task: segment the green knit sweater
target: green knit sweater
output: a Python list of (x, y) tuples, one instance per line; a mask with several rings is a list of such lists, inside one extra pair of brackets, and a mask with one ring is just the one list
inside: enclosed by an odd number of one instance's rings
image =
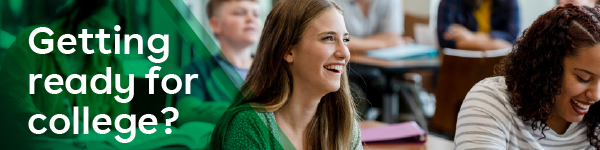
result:
[[(277, 125), (273, 112), (259, 112), (252, 110), (244, 110), (235, 115), (226, 130), (225, 139), (222, 144), (224, 149), (269, 150), (296, 149), (286, 137)], [(360, 140), (360, 133), (357, 122), (354, 123), (352, 150), (363, 150)]]

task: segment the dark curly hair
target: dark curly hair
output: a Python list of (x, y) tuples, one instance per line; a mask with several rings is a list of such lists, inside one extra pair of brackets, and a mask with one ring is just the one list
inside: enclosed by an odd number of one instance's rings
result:
[[(545, 138), (544, 130), (548, 130), (547, 120), (552, 116), (553, 106), (556, 101), (555, 96), (561, 93), (561, 84), (564, 68), (563, 69), (564, 58), (578, 55), (579, 49), (593, 46), (600, 43), (600, 6), (597, 5), (593, 8), (585, 6), (575, 6), (571, 4), (556, 7), (542, 15), (532, 24), (514, 44), (512, 50), (504, 60), (496, 68), (497, 74), (505, 77), (508, 91), (512, 94), (510, 102), (517, 110), (517, 115), (524, 121), (531, 121), (532, 130), (542, 130), (543, 138)], [(598, 129), (600, 122), (600, 104), (596, 104), (591, 106), (588, 113), (584, 116), (583, 120), (587, 127), (587, 136), (591, 145), (600, 150), (600, 144), (598, 134)]]

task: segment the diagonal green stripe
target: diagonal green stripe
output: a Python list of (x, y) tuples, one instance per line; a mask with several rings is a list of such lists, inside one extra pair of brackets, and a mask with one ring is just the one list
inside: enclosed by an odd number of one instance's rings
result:
[[(158, 0), (160, 4), (187, 40), (192, 44), (194, 49), (200, 56), (203, 62), (207, 64), (212, 73), (223, 86), (231, 97), (235, 97), (239, 92), (239, 90), (225, 72), (222, 67), (232, 67), (230, 66), (219, 66), (217, 62), (213, 56), (222, 52), (220, 50), (211, 37), (195, 17), (186, 20), (181, 14), (181, 12), (188, 14), (194, 14), (186, 7), (182, 7), (176, 8), (175, 5), (168, 0)], [(296, 149), (281, 129), (277, 127), (279, 129), (281, 146), (287, 149)], [(236, 80), (242, 80), (238, 73), (232, 76)], [(230, 70), (234, 68), (226, 68)]]
[[(209, 69), (213, 75), (222, 85), (226, 90), (230, 97), (235, 97), (239, 92), (239, 90), (225, 72), (223, 67), (232, 67), (230, 66), (220, 66), (216, 60), (210, 50), (217, 52), (215, 53), (220, 53), (220, 50), (212, 39), (200, 24), (197, 20), (194, 19), (199, 29), (195, 31), (181, 14), (172, 3), (168, 0), (158, 0), (160, 4), (170, 18), (181, 32), (183, 36), (191, 43), (193, 48), (199, 55), (201, 59), (206, 65)], [(231, 76), (237, 80), (242, 80), (238, 73)], [(198, 30), (199, 35), (195, 34)], [(229, 69), (234, 69), (232, 68), (226, 68)]]

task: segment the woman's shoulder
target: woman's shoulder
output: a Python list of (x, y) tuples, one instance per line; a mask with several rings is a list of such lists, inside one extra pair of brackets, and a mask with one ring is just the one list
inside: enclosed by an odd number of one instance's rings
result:
[(490, 77), (482, 80), (473, 86), (469, 92), (468, 92), (466, 97), (464, 103), (474, 100), (479, 101), (483, 101), (486, 103), (497, 106), (510, 105), (510, 93), (507, 89), (506, 83), (505, 82), (505, 78), (502, 76), (498, 76), (494, 77)]
[(514, 108), (510, 102), (511, 95), (507, 88), (504, 76), (496, 76), (487, 78), (477, 83), (467, 94), (464, 100), (461, 108), (461, 112), (464, 110), (469, 110), (473, 109), (478, 110), (485, 112), (490, 115), (504, 119), (511, 120), (512, 116), (516, 114)]
[(475, 85), (491, 85), (501, 87), (506, 87), (506, 81), (504, 76), (496, 76), (492, 77), (489, 77), (482, 80)]
[(505, 78), (502, 76), (494, 76), (496, 77), (492, 77), (486, 78), (480, 81), (473, 86), (467, 95), (467, 99), (468, 98), (470, 94), (471, 96), (483, 94), (491, 97), (491, 98), (505, 102), (508, 102), (509, 96), (510, 98), (510, 93), (507, 89), (507, 84), (506, 86)]

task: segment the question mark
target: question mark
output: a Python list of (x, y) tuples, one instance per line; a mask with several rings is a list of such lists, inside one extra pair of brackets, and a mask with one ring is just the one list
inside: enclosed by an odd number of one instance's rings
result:
[[(164, 114), (166, 114), (166, 112), (170, 112), (169, 111), (173, 113), (173, 117), (172, 117), (168, 119), (166, 119), (166, 126), (171, 126), (171, 122), (173, 122), (177, 120), (178, 116), (178, 110), (172, 107), (168, 107), (164, 108), (161, 112)], [(165, 129), (166, 134), (171, 134), (171, 132), (172, 132), (170, 128), (166, 128), (166, 131)]]

